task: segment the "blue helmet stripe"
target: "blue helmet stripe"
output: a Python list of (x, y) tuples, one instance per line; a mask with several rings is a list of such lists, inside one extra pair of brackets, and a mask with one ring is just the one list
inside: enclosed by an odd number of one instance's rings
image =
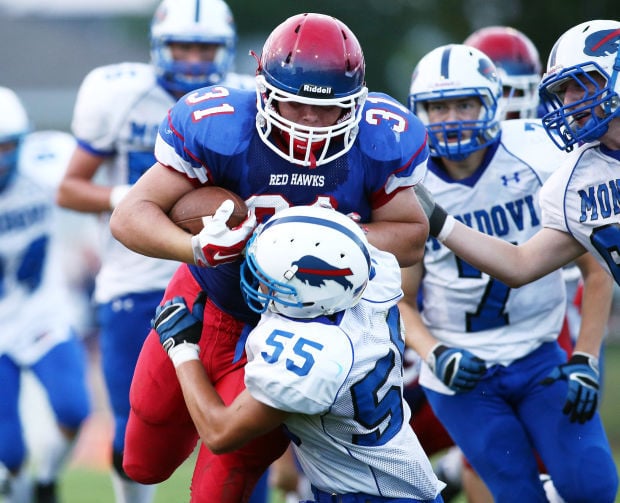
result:
[(200, 14), (201, 0), (195, 0), (195, 22), (199, 22), (200, 20)]
[(451, 48), (447, 47), (444, 51), (442, 55), (440, 72), (441, 76), (445, 78), (449, 78), (449, 62), (450, 58)]

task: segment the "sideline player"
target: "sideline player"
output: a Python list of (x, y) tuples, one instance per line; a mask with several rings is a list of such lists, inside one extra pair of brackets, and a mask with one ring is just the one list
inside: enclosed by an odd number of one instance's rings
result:
[(241, 273), (241, 287), (250, 307), (263, 316), (246, 340), (248, 359), (245, 375), (246, 389), (227, 407), (210, 382), (199, 357), (203, 294), (194, 302), (191, 313), (182, 297), (173, 298), (158, 308), (153, 326), (173, 363), (189, 410), (203, 442), (215, 453), (229, 452), (284, 423), (304, 472), (311, 483), (315, 502), (347, 501), (442, 502), (441, 487), (422, 448), (408, 422), (410, 411), (403, 397), (402, 363), (404, 343), (397, 303), (401, 296), (399, 265), (391, 254), (371, 249), (362, 230), (349, 218), (331, 209), (316, 207), (293, 207), (278, 212), (250, 239)]
[[(420, 184), (418, 193), (426, 208), (433, 236), (473, 266), (499, 279), (511, 287), (518, 287), (540, 278), (589, 251), (618, 283), (617, 265), (613, 259), (618, 216), (613, 202), (618, 190), (615, 183), (619, 160), (617, 154), (620, 149), (620, 124), (618, 106), (618, 48), (620, 41), (620, 23), (612, 20), (592, 20), (573, 27), (560, 37), (551, 52), (546, 73), (540, 85), (541, 98), (548, 112), (543, 118), (543, 124), (552, 140), (563, 149), (571, 152), (543, 186), (540, 195), (543, 228), (522, 244), (515, 245), (471, 229), (447, 214), (440, 206), (434, 204), (432, 196)], [(558, 393), (568, 395), (564, 410), (571, 418), (587, 422), (581, 428), (589, 426), (592, 421), (600, 422), (596, 412), (598, 397), (598, 358), (601, 341), (597, 334), (591, 337), (580, 337), (569, 362), (559, 366), (545, 379)], [(608, 465), (603, 469), (609, 476), (596, 476), (582, 470), (570, 474), (554, 472), (543, 453), (539, 451), (560, 494), (569, 501), (579, 494), (577, 481), (582, 477), (590, 484), (593, 478), (601, 485), (583, 497), (603, 501), (614, 501), (618, 483), (617, 474), (610, 451), (601, 444), (596, 461)], [(571, 495), (562, 486), (574, 487)]]
[[(534, 44), (524, 33), (510, 26), (488, 26), (475, 31), (466, 38), (463, 44), (477, 48), (488, 56), (495, 63), (502, 86), (503, 93), (501, 111), (502, 117), (508, 119), (531, 118), (539, 117), (543, 113), (539, 103), (538, 86), (542, 76), (542, 66), (539, 53)], [(572, 353), (574, 344), (579, 336), (581, 316), (575, 303), (576, 292), (583, 289), (581, 269), (587, 270), (600, 268), (593, 256), (588, 253), (578, 258), (575, 262), (561, 268), (566, 287), (567, 301), (567, 313), (558, 341), (569, 357)], [(474, 502), (492, 501), (489, 492), (466, 461), (463, 470), (463, 487), (470, 500)], [(598, 311), (605, 306), (599, 303), (597, 297), (590, 297), (589, 302), (594, 303), (585, 311), (597, 319), (606, 319), (605, 314)], [(590, 291), (596, 291), (597, 285), (593, 284)], [(592, 280), (597, 274), (588, 275)]]
[[(75, 143), (70, 135), (57, 131), (32, 132), (26, 111), (15, 93), (8, 88), (0, 87), (0, 257), (0, 384), (0, 496), (6, 493), (14, 502), (33, 501), (40, 503), (53, 503), (57, 501), (57, 480), (80, 428), (90, 411), (90, 400), (86, 380), (86, 355), (74, 329), (72, 301), (61, 263), (61, 237), (53, 190), (43, 181), (51, 171), (57, 171), (67, 160)], [(22, 378), (29, 370), (42, 386), (61, 433), (57, 440), (40, 448), (35, 476), (36, 482), (31, 500), (26, 463), (29, 455), (24, 434), (24, 424), (33, 418), (20, 417), (19, 401)]]
[[(424, 127), (408, 109), (385, 94), (369, 93), (365, 85), (365, 65), (362, 49), (354, 34), (341, 21), (326, 15), (310, 13), (292, 16), (275, 28), (266, 41), (259, 59), (255, 93), (217, 85), (188, 94), (177, 103), (161, 126), (155, 152), (158, 161), (134, 186), (111, 216), (112, 233), (129, 248), (144, 254), (186, 262), (175, 275), (165, 294), (165, 300), (182, 295), (189, 304), (201, 289), (208, 293), (200, 357), (219, 394), (228, 404), (243, 388), (244, 353), (241, 338), (258, 320), (244, 303), (238, 284), (240, 255), (256, 223), (287, 207), (303, 205), (329, 206), (360, 219), (372, 244), (394, 254), (404, 266), (420, 260), (429, 227), (411, 187), (423, 179), (428, 151)], [(166, 479), (192, 451), (198, 437), (182, 397), (172, 366), (162, 353), (157, 336), (153, 331), (146, 340), (136, 368), (130, 396), (132, 408), (126, 436), (125, 470), (135, 479), (152, 482)], [(275, 431), (234, 452), (218, 457), (201, 447), (192, 482), (192, 497), (228, 503), (246, 498), (257, 477), (286, 449), (287, 439)], [(167, 211), (185, 193), (204, 184), (220, 185), (241, 195), (252, 210), (246, 222), (231, 231), (224, 224), (231, 208), (225, 203), (198, 236), (190, 236), (168, 220)]]
[[(567, 474), (580, 470), (581, 460), (593, 449), (609, 449), (599, 417), (585, 424), (591, 412), (577, 409), (573, 417), (579, 424), (572, 423), (561, 411), (565, 396), (557, 388), (539, 383), (567, 358), (557, 342), (565, 316), (565, 287), (560, 269), (517, 290), (483, 274), (432, 239), (428, 242), (424, 261), (403, 273), (403, 290), (409, 294), (403, 310), (410, 343), (425, 360), (419, 379), (436, 414), (492, 493), (494, 500), (505, 502), (547, 502), (534, 451), (538, 451), (562, 496), (568, 501), (581, 501), (584, 494), (598, 494), (598, 482), (579, 480), (575, 483), (590, 485), (576, 492)], [(412, 75), (410, 106), (428, 128), (431, 152), (425, 186), (447, 207), (469, 225), (509, 242), (522, 243), (541, 228), (537, 198), (541, 185), (564, 155), (549, 139), (537, 120), (499, 120), (502, 90), (494, 64), (484, 53), (472, 47), (454, 44), (436, 48), (421, 59)], [(601, 290), (595, 293), (602, 312), (591, 321), (599, 324), (585, 338), (602, 340), (611, 303), (611, 280), (600, 267), (592, 271)], [(421, 314), (416, 309), (419, 287), (423, 293)], [(600, 472), (611, 469), (603, 456)], [(547, 435), (552, 424), (558, 435)]]
[(109, 228), (109, 213), (128, 190), (154, 162), (153, 153), (158, 126), (178, 98), (187, 92), (206, 85), (225, 83), (233, 86), (254, 85), (254, 78), (231, 73), (237, 34), (229, 7), (221, 0), (163, 0), (154, 14), (150, 31), (151, 63), (122, 63), (95, 68), (85, 78), (80, 88), (74, 111), (72, 129), (78, 143), (58, 192), (57, 200), (62, 207), (101, 215), (101, 267), (97, 276), (94, 296), (97, 307), (103, 372), (114, 420), (114, 433), (112, 453), (112, 478), (117, 502), (147, 503), (152, 500), (155, 488), (138, 485), (127, 478), (122, 468), (126, 424), (129, 413), (129, 389), (138, 354), (149, 329), (149, 320), (178, 264), (174, 262), (144, 257), (129, 250), (111, 236)]

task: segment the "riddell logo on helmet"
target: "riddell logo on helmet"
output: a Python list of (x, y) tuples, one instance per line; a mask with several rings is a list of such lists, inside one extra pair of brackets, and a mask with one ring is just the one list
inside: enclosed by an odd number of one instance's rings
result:
[(320, 97), (327, 96), (333, 96), (333, 91), (332, 87), (327, 86), (323, 86), (311, 84), (303, 84), (300, 89), (299, 94), (303, 96), (316, 96)]

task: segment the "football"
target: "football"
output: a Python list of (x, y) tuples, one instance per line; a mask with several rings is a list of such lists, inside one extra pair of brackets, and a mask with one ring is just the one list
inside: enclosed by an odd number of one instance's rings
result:
[(234, 210), (227, 223), (229, 228), (235, 227), (241, 223), (246, 218), (248, 209), (243, 199), (238, 195), (230, 191), (220, 187), (214, 186), (205, 186), (190, 191), (180, 198), (173, 206), (168, 214), (170, 219), (177, 225), (193, 235), (198, 234), (203, 228), (202, 216), (212, 216), (225, 199), (230, 199), (235, 203)]

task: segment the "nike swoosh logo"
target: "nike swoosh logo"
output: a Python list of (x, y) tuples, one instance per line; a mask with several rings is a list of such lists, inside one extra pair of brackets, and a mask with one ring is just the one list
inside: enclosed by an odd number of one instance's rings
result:
[(233, 258), (237, 258), (239, 255), (238, 253), (232, 254), (222, 254), (222, 253), (218, 251), (212, 257), (216, 260), (225, 260)]

